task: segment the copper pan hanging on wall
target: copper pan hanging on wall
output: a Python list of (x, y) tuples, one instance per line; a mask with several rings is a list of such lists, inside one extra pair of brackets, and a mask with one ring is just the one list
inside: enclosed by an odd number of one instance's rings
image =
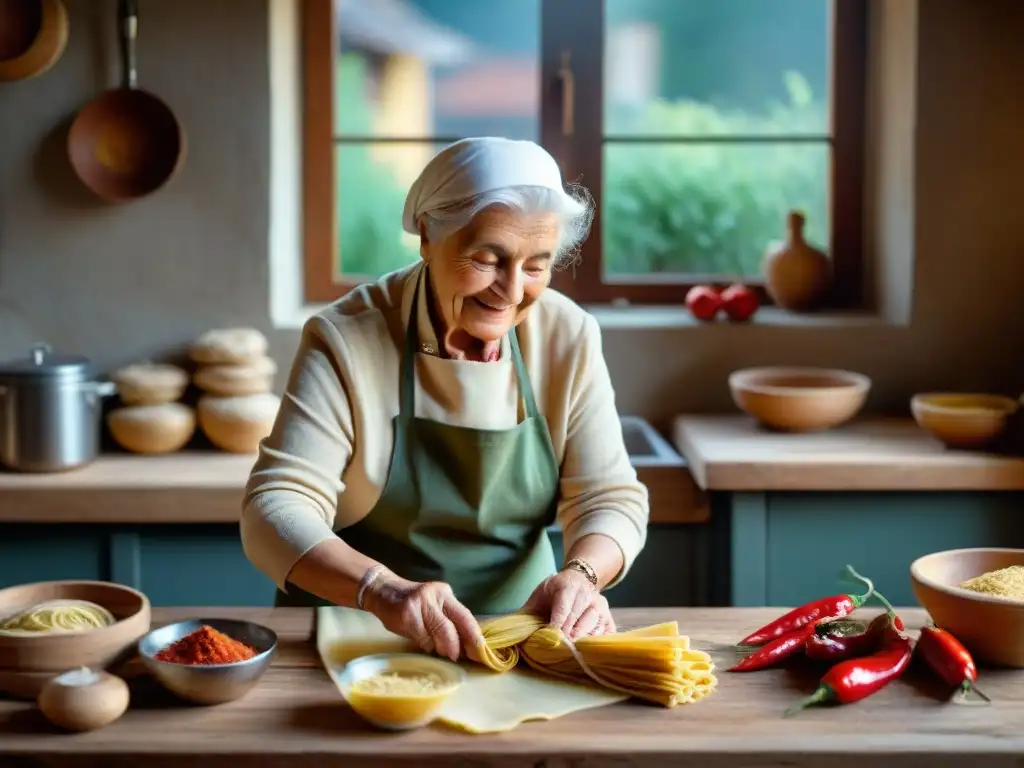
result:
[(62, 56), (68, 40), (69, 26), (67, 11), (61, 0), (0, 0), (0, 81), (16, 81), (39, 76), (51, 68)]
[(119, 15), (124, 78), (121, 87), (107, 91), (85, 106), (75, 118), (68, 135), (68, 152), (71, 165), (84, 184), (100, 197), (113, 202), (127, 202), (153, 193), (170, 181), (182, 165), (186, 152), (186, 132), (169, 106), (155, 95), (137, 86), (136, 42), (139, 23), (136, 0), (120, 0)]

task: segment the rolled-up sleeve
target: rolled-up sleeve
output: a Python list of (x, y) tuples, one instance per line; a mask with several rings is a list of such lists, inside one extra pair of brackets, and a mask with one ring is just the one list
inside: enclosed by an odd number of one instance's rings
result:
[(589, 534), (603, 534), (616, 542), (622, 552), (623, 568), (608, 586), (613, 586), (622, 580), (645, 544), (649, 512), (648, 490), (639, 480), (629, 459), (615, 401), (615, 395), (601, 347), (600, 329), (593, 317), (587, 315), (584, 321), (573, 379), (564, 456), (561, 469), (560, 496), (557, 515), (567, 553), (576, 541)]
[(325, 319), (316, 316), (306, 323), (272, 432), (262, 443), (247, 485), (240, 524), (241, 538), (244, 552), (253, 565), (283, 589), (288, 575), (296, 562), (317, 544), (333, 537), (338, 495), (345, 489), (341, 477), (352, 455), (353, 435), (351, 408), (334, 357), (324, 340), (324, 335), (338, 332)]

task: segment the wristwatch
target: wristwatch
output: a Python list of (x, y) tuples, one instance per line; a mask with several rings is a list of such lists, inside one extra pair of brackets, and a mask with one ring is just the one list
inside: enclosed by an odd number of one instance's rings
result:
[(565, 563), (562, 570), (572, 570), (583, 574), (592, 585), (596, 588), (598, 587), (598, 579), (596, 571), (590, 564), (583, 560), (578, 558), (574, 558)]

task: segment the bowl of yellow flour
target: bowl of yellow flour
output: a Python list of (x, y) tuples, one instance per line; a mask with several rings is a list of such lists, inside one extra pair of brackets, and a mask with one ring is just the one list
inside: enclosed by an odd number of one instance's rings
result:
[(911, 579), (915, 596), (937, 625), (955, 635), (971, 652), (977, 661), (1000, 666), (1024, 668), (1024, 549), (1000, 548), (968, 548), (937, 552), (919, 558), (911, 564)]

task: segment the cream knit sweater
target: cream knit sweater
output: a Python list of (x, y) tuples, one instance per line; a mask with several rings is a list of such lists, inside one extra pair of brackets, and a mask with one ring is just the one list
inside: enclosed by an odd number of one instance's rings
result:
[[(393, 445), (392, 422), (399, 410), (399, 375), (401, 350), (421, 262), (357, 289), (306, 322), (274, 429), (262, 444), (247, 486), (241, 521), (242, 544), (249, 561), (281, 587), (295, 563), (316, 544), (337, 535), (344, 539), (344, 528), (362, 519), (376, 505), (386, 481)], [(596, 320), (564, 296), (549, 288), (541, 295), (519, 328), (520, 346), (541, 413), (545, 416), (561, 473), (557, 517), (567, 551), (580, 537), (594, 533), (606, 534), (620, 546), (625, 565), (613, 583), (620, 581), (645, 543), (649, 496), (628, 459)], [(499, 360), (489, 363), (449, 360), (437, 356), (438, 343), (429, 320), (425, 279), (418, 304), (421, 353), (417, 355), (416, 416), (450, 424), (483, 429), (511, 429), (524, 417), (507, 339), (503, 340)]]

